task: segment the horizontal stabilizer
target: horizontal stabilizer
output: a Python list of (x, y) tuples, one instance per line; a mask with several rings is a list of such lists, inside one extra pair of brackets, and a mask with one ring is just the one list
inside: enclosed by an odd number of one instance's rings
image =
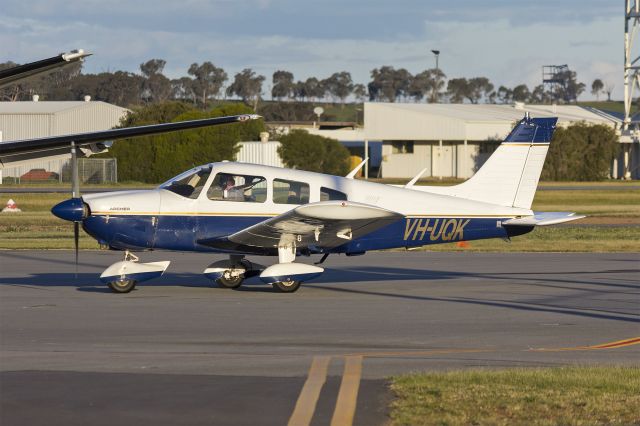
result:
[(573, 212), (534, 212), (534, 215), (521, 218), (510, 219), (502, 222), (503, 225), (514, 226), (543, 226), (554, 225), (581, 219), (587, 217), (584, 215), (577, 215)]

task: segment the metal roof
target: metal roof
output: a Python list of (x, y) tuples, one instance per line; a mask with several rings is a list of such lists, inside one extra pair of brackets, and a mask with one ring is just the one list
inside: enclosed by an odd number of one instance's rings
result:
[(60, 112), (82, 107), (90, 107), (101, 106), (111, 108), (124, 109), (114, 105), (99, 101), (91, 101), (87, 102), (83, 101), (19, 101), (17, 102), (0, 102), (0, 114), (6, 115), (9, 114), (55, 114)]
[(593, 108), (570, 105), (531, 105), (461, 104), (421, 104), (399, 103), (379, 103), (365, 103), (365, 132), (368, 139), (375, 140), (483, 140), (490, 138), (500, 138), (505, 136), (516, 121), (522, 118), (527, 111), (534, 117), (558, 117), (559, 126), (580, 121), (596, 124), (603, 124), (620, 128), (621, 121), (615, 116)]

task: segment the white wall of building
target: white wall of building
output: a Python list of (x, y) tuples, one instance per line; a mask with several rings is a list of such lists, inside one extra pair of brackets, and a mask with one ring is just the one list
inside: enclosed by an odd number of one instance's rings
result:
[(273, 141), (262, 142), (260, 141), (239, 142), (240, 148), (236, 156), (236, 161), (247, 163), (259, 164), (277, 167), (285, 167), (277, 152), (281, 142)]

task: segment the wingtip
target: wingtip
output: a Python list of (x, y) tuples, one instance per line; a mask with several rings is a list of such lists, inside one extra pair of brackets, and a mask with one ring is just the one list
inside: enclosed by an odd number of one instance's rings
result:
[(255, 120), (262, 118), (262, 116), (257, 114), (246, 114), (238, 116), (238, 120), (240, 121), (244, 121)]

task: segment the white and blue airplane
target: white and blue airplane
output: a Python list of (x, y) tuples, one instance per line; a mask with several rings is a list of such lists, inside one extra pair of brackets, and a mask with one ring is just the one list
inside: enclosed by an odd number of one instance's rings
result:
[[(509, 239), (532, 231), (535, 227), (561, 223), (585, 217), (566, 212), (533, 212), (531, 207), (557, 118), (531, 118), (526, 114), (489, 159), (472, 178), (458, 185), (445, 187), (413, 186), (419, 175), (403, 187), (353, 179), (361, 165), (345, 177), (252, 164), (232, 162), (210, 163), (191, 169), (150, 190), (121, 191), (80, 196), (76, 187), (73, 197), (53, 207), (52, 214), (79, 225), (101, 244), (124, 252), (124, 259), (109, 266), (100, 277), (115, 293), (128, 293), (140, 282), (161, 276), (169, 265), (170, 261), (143, 263), (132, 253), (147, 250), (162, 250), (225, 253), (229, 258), (210, 264), (203, 274), (225, 288), (238, 288), (246, 278), (257, 275), (264, 282), (283, 292), (295, 292), (302, 282), (318, 277), (324, 271), (319, 265), (331, 254), (361, 255), (371, 250), (418, 247), (433, 244), (493, 238)], [(278, 262), (267, 267), (247, 261), (246, 255), (277, 256)], [(322, 259), (314, 265), (296, 262), (298, 256), (322, 254)], [(230, 117), (220, 122), (244, 121), (258, 116)]]

